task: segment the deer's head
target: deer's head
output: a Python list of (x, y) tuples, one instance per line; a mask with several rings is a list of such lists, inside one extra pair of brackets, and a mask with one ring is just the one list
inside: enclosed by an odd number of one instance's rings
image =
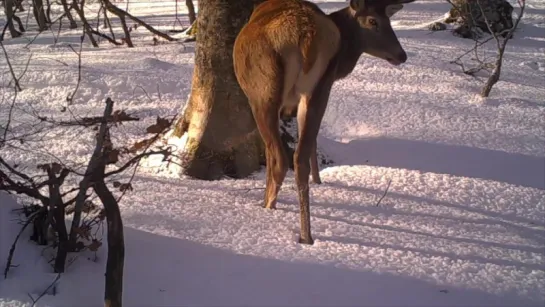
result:
[(396, 13), (403, 8), (403, 4), (412, 2), (416, 0), (350, 0), (350, 10), (358, 25), (358, 39), (362, 39), (364, 48), (363, 52), (385, 60), (394, 65), (399, 65), (403, 63), (407, 60), (407, 56), (391, 26), (390, 18)]

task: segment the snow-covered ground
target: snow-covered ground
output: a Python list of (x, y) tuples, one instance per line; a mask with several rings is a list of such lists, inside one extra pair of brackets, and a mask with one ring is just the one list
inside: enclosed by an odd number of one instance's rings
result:
[[(407, 5), (392, 21), (410, 60), (399, 68), (364, 54), (352, 75), (338, 82), (334, 87), (318, 140), (320, 146), (336, 163), (321, 170), (323, 184), (311, 186), (311, 212), (315, 246), (297, 245), (299, 216), (292, 172), (288, 173), (276, 212), (260, 208), (265, 178), (262, 171), (245, 180), (200, 181), (164, 175), (148, 168), (140, 168), (133, 183), (135, 191), (126, 195), (121, 204), (126, 236), (124, 299), (126, 306), (236, 305), (299, 306), (338, 305), (365, 306), (393, 305), (436, 306), (542, 306), (545, 298), (545, 4), (541, 0), (530, 1), (520, 29), (507, 48), (502, 76), (488, 100), (475, 99), (483, 80), (465, 75), (450, 61), (473, 46), (471, 41), (453, 37), (449, 32), (429, 33), (425, 25), (443, 16), (450, 6), (443, 0), (423, 0)], [(194, 43), (152, 45), (151, 36), (138, 29), (137, 48), (112, 47), (104, 42), (96, 49), (84, 44), (82, 51), (82, 80), (71, 111), (78, 115), (101, 114), (106, 96), (144, 120), (114, 129), (118, 141), (141, 138), (156, 116), (174, 116), (184, 104), (190, 91)], [(28, 128), (29, 112), (56, 117), (75, 86), (78, 73), (77, 55), (67, 46), (70, 42), (78, 52), (80, 30), (63, 31), (55, 45), (51, 33), (43, 34), (24, 50), (33, 33), (4, 42), (16, 71), (22, 73), (31, 54), (30, 65), (20, 83), (25, 90), (18, 94), (17, 124), (21, 130)], [(102, 304), (106, 249), (101, 248), (96, 259), (94, 253), (81, 253), (58, 282), (55, 295), (44, 295), (37, 306), (98, 306)], [(56, 278), (38, 246), (28, 240), (28, 234), (20, 241), (9, 277), (0, 281), (0, 306), (31, 306), (29, 293), (35, 298)], [(92, 149), (92, 131), (67, 129), (40, 141), (26, 143), (21, 150), (1, 151), (4, 159), (24, 165), (47, 162), (54, 156), (75, 165), (85, 162)], [(174, 22), (174, 2), (131, 2), (129, 11), (164, 29), (171, 29)], [(10, 210), (17, 207), (13, 198), (0, 193), (0, 259), (6, 259), (12, 241), (20, 228)], [(1, 56), (0, 121), (6, 120), (13, 93), (4, 86), (12, 79)], [(347, 2), (317, 1), (327, 12), (345, 6)], [(391, 179), (391, 187), (379, 207), (375, 206)]]

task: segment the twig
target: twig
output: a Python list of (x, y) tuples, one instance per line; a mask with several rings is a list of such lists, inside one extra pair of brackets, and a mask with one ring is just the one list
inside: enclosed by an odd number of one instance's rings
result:
[(3, 137), (0, 141), (0, 148), (2, 148), (7, 139), (7, 135), (11, 124), (12, 119), (13, 111), (17, 97), (18, 93), (16, 90), (14, 93), (14, 96), (8, 113), (8, 117), (4, 132)]
[(145, 89), (140, 85), (136, 86), (133, 90), (133, 97), (134, 97), (136, 89), (139, 88), (141, 89), (149, 100), (151, 102), (153, 101)]
[(114, 113), (114, 115), (107, 118), (101, 117), (85, 117), (72, 121), (55, 121), (47, 119), (43, 120), (55, 124), (59, 126), (75, 126), (90, 127), (98, 124), (107, 123), (115, 123), (135, 121), (141, 120), (137, 117), (136, 117), (123, 113), (122, 116), (116, 117)]
[(381, 202), (385, 197), (386, 196), (392, 181), (391, 179), (390, 179), (384, 192), (382, 196), (378, 201), (375, 206), (378, 207)]
[(120, 46), (124, 44), (117, 41), (113, 38), (112, 38), (105, 34), (96, 30), (91, 28), (90, 31), (91, 33), (96, 35), (105, 39), (111, 43), (115, 45)]
[(57, 282), (60, 278), (61, 277), (61, 273), (58, 273), (56, 277), (52, 283), (35, 299), (29, 294), (28, 295), (31, 299), (33, 302), (32, 307), (34, 307), (39, 300), (48, 293), (49, 289), (51, 289)]
[[(485, 15), (484, 17), (487, 27), (492, 34), (496, 41), (498, 50), (497, 49), (497, 53), (496, 60), (494, 64), (494, 68), (486, 83), (482, 89), (480, 93), (481, 97), (488, 97), (491, 91), (493, 86), (498, 82), (500, 77), (503, 59), (504, 54), (507, 43), (512, 36), (524, 14), (525, 8), (525, 0), (517, 0), (520, 7), (520, 12), (513, 26), (502, 40), (500, 40), (499, 35), (492, 31), (491, 26)], [(484, 11), (479, 1), (477, 0), (478, 4), (481, 11), (484, 16)]]
[(175, 41), (178, 40), (172, 37), (167, 34), (157, 30), (142, 20), (134, 16), (127, 12), (112, 4), (110, 0), (101, 0), (105, 2), (104, 3), (108, 11), (109, 11), (120, 17), (122, 22), (126, 16), (145, 28), (152, 33), (166, 40), (171, 41)]
[[(31, 185), (32, 189), (25, 187), (23, 188), (30, 190), (28, 191), (22, 192), (26, 194), (37, 199), (44, 200), (45, 198), (40, 194), (38, 190), (35, 182), (32, 178), (25, 174), (16, 170), (16, 169), (8, 164), (5, 160), (0, 157), (0, 164), (7, 168), (10, 172), (25, 180)], [(2, 179), (4, 179), (15, 187), (22, 186), (16, 183), (0, 170), (0, 178), (3, 174), (6, 177)], [(0, 185), (1, 188), (4, 185)]]
[(16, 91), (22, 91), (21, 87), (20, 86), (19, 81), (16, 76), (10, 61), (9, 58), (7, 51), (4, 46), (1, 40), (0, 42), (0, 46), (5, 56), (6, 60), (8, 66), (14, 82)]
[[(72, 45), (69, 45), (73, 52), (77, 54), (78, 58), (78, 77), (76, 85), (76, 87), (74, 90), (67, 98), (68, 105), (72, 105), (75, 96), (79, 88), (81, 82), (82, 54), (81, 56), (83, 43), (84, 38), (84, 34), (80, 37), (80, 45), (79, 52), (76, 52)], [(85, 34), (85, 26), (84, 28), (84, 32)]]
[(21, 235), (30, 223), (34, 220), (36, 216), (44, 211), (45, 211), (45, 207), (43, 207), (39, 210), (38, 210), (28, 217), (27, 221), (24, 224), (15, 239), (10, 249), (4, 271), (4, 278), (7, 279), (7, 275), (9, 271), (9, 270), (12, 266), (12, 260), (16, 246), (17, 242)]
[(144, 152), (135, 156), (132, 158), (122, 166), (119, 168), (113, 171), (111, 171), (105, 174), (105, 178), (122, 172), (128, 168), (132, 165), (139, 162), (142, 158), (148, 157), (154, 155), (162, 154), (162, 155), (166, 156), (170, 155), (170, 150), (168, 149), (162, 149), (164, 150)]
[(22, 78), (26, 73), (30, 64), (31, 58), (32, 60), (33, 53), (31, 53), (27, 61), (24, 69), (20, 76), (19, 75), (18, 80), (21, 80)]
[[(27, 49), (29, 45), (30, 45), (45, 31), (39, 31), (23, 48)], [(51, 25), (52, 25), (63, 18), (65, 15), (66, 17), (66, 13), (63, 13), (57, 18), (53, 21), (52, 21)], [(52, 26), (51, 29), (52, 31)]]

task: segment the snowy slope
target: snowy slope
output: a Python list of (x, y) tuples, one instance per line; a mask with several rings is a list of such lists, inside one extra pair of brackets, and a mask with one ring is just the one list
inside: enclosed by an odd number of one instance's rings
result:
[[(295, 243), (300, 225), (292, 171), (288, 175), (275, 212), (260, 208), (264, 184), (263, 171), (245, 180), (198, 181), (157, 172), (154, 168), (140, 168), (133, 183), (135, 191), (125, 196), (122, 206), (127, 246), (125, 272), (124, 299), (126, 306), (236, 305), (313, 306), (323, 305), (412, 306), (541, 306), (545, 299), (545, 6), (540, 0), (529, 1), (522, 27), (507, 49), (502, 78), (486, 101), (474, 98), (483, 82), (466, 75), (449, 62), (473, 45), (470, 41), (456, 38), (447, 32), (429, 33), (426, 24), (443, 16), (449, 5), (442, 0), (421, 0), (406, 6), (392, 21), (410, 60), (398, 68), (364, 54), (353, 74), (335, 85), (317, 142), (336, 163), (320, 171), (324, 184), (311, 186), (311, 212), (315, 246), (303, 246)], [(116, 143), (138, 139), (156, 116), (175, 115), (184, 104), (190, 91), (194, 45), (190, 43), (152, 46), (150, 36), (137, 29), (136, 49), (114, 48), (104, 43), (98, 50), (84, 44), (82, 51), (82, 80), (72, 110), (79, 115), (100, 114), (107, 96), (145, 120), (116, 129)], [(63, 32), (55, 45), (50, 33), (41, 35), (27, 50), (22, 48), (35, 33), (5, 42), (8, 53), (19, 55), (11, 61), (18, 72), (22, 72), (31, 53), (33, 59), (21, 82), (25, 90), (18, 95), (17, 124), (20, 131), (28, 130), (32, 112), (60, 118), (66, 96), (74, 90), (78, 59), (66, 44), (78, 44), (80, 31)], [(102, 299), (105, 249), (97, 254), (81, 254), (58, 282), (57, 295), (44, 295), (37, 306), (100, 306)], [(8, 279), (0, 281), (0, 306), (31, 306), (27, 292), (36, 297), (55, 279), (39, 248), (23, 239), (15, 255), (16, 268), (11, 269)], [(84, 162), (91, 151), (92, 131), (67, 129), (40, 141), (30, 142), (19, 150), (1, 151), (5, 159), (27, 166), (56, 155), (76, 166)], [(172, 29), (174, 2), (131, 1), (130, 11), (165, 29)], [(11, 197), (0, 195), (0, 259), (4, 259), (19, 228), (10, 209), (17, 207)], [(0, 123), (5, 120), (12, 93), (4, 86), (11, 79), (1, 58)], [(327, 12), (344, 6), (347, 2), (317, 1)], [(375, 206), (391, 179), (388, 195)]]

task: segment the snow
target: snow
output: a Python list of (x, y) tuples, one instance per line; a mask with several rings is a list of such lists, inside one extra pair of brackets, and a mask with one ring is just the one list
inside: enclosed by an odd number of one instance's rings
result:
[[(454, 37), (448, 32), (428, 32), (425, 25), (442, 17), (449, 5), (441, 0), (422, 0), (405, 6), (393, 19), (394, 28), (410, 59), (399, 68), (364, 54), (352, 74), (334, 86), (318, 140), (319, 145), (335, 163), (321, 169), (322, 185), (311, 185), (312, 232), (316, 241), (314, 246), (298, 245), (299, 213), (291, 170), (280, 193), (277, 211), (261, 209), (264, 170), (242, 180), (200, 181), (157, 170), (152, 160), (138, 170), (133, 183), (134, 191), (125, 195), (121, 205), (125, 228), (126, 253), (124, 291), (125, 306), (237, 305), (298, 306), (306, 305), (431, 306), (541, 306), (545, 300), (545, 86), (545, 5), (539, 0), (530, 1), (520, 29), (508, 45), (501, 79), (488, 99), (475, 99), (483, 81), (463, 74), (451, 61), (473, 45), (471, 41)], [(127, 123), (114, 131), (114, 142), (130, 142), (144, 137), (145, 128), (159, 116), (174, 116), (183, 108), (190, 91), (195, 43), (152, 45), (151, 36), (140, 29), (136, 30), (135, 48), (112, 47), (103, 42), (98, 50), (84, 43), (82, 50), (82, 80), (70, 112), (82, 116), (102, 113), (105, 97), (111, 97), (117, 105), (142, 118), (141, 122)], [(61, 119), (69, 115), (59, 112), (74, 89), (78, 72), (77, 57), (67, 44), (72, 44), (78, 52), (80, 30), (62, 31), (56, 45), (50, 32), (42, 34), (27, 49), (23, 48), (36, 32), (4, 42), (18, 75), (22, 73), (31, 54), (33, 59), (20, 83), (25, 90), (18, 94), (15, 123), (20, 134), (30, 129), (33, 112)], [(0, 306), (31, 306), (30, 294), (36, 299), (56, 277), (46, 260), (50, 252), (28, 241), (28, 230), (20, 241), (7, 279), (0, 281)], [(77, 254), (55, 288), (55, 295), (42, 296), (37, 306), (97, 306), (102, 304), (106, 249)], [(85, 162), (92, 150), (92, 130), (68, 128), (44, 138), (32, 140), (18, 148), (2, 149), (3, 159), (31, 167), (57, 157), (77, 167)], [(130, 1), (130, 12), (163, 29), (172, 29), (174, 2)], [(20, 228), (11, 209), (20, 207), (12, 196), (0, 194), (0, 257), (6, 257), (12, 242)], [(1, 57), (0, 122), (5, 122), (14, 93), (5, 86), (12, 79)], [(344, 6), (347, 2), (317, 1), (327, 12)], [(391, 187), (379, 206), (375, 205), (391, 179)], [(172, 144), (183, 145), (183, 140), (172, 140)]]

